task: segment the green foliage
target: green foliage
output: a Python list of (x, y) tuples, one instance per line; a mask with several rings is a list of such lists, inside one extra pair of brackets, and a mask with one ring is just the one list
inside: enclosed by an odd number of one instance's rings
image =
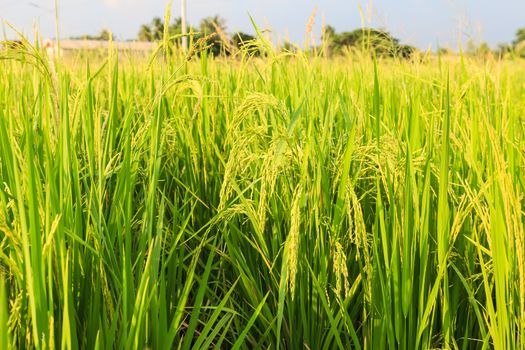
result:
[(525, 347), (525, 177), (524, 68), (520, 61), (446, 57), (427, 61), (372, 58), (368, 55), (326, 58), (303, 52), (280, 53), (261, 38), (257, 39), (267, 58), (244, 55), (229, 61), (175, 54), (146, 61), (112, 52), (101, 60), (67, 57), (51, 62), (26, 40), (15, 57), (1, 53), (0, 78), (0, 344), (1, 348), (173, 349), (300, 349), (521, 349)]
[[(219, 34), (223, 35), (226, 29), (225, 22), (219, 15), (202, 19), (198, 28), (194, 28), (188, 24), (188, 32), (191, 36), (193, 41), (197, 41), (201, 39), (205, 41), (204, 45), (209, 53), (214, 56), (222, 54), (228, 54), (229, 52), (225, 50), (223, 39)], [(147, 24), (142, 25), (138, 35), (139, 41), (162, 41), (164, 38), (164, 21), (160, 18), (156, 16), (149, 25)], [(168, 34), (171, 39), (177, 46), (181, 46), (182, 22), (180, 17), (174, 19), (172, 23), (168, 27)]]
[(484, 58), (492, 54), (492, 51), (486, 42), (484, 42), (478, 43), (473, 40), (468, 40), (467, 45), (466, 52), (471, 55), (480, 57)]
[(226, 29), (226, 21), (218, 15), (214, 16), (206, 17), (200, 21), (199, 27), (200, 33), (201, 31), (203, 35), (209, 35), (213, 33), (217, 32), (217, 30), (220, 30), (224, 32)]
[(499, 57), (504, 57), (509, 55), (513, 50), (512, 46), (508, 44), (499, 44), (496, 52)]
[(142, 24), (138, 35), (138, 39), (142, 41), (158, 41), (162, 40), (163, 34), (164, 25), (163, 20), (159, 17), (155, 17), (150, 24)]
[(252, 35), (241, 32), (237, 32), (232, 35), (232, 42), (235, 47), (240, 48), (246, 47), (248, 45), (252, 42), (256, 40), (256, 38)]
[(514, 41), (513, 40), (513, 45), (516, 46), (523, 42), (525, 42), (525, 28), (519, 28), (516, 33), (516, 37)]
[[(164, 38), (164, 20), (159, 17), (155, 17), (150, 24), (142, 24), (138, 34), (138, 40), (150, 42), (155, 41), (162, 41)], [(168, 34), (177, 45), (181, 46), (181, 40), (180, 36), (182, 33), (182, 20), (180, 17), (176, 17), (171, 23), (168, 27)], [(188, 31), (193, 30), (190, 25)]]
[(225, 49), (225, 43), (224, 43), (226, 27), (226, 21), (222, 18), (219, 15), (203, 18), (199, 25), (199, 33), (195, 35), (195, 40), (201, 39), (205, 39), (208, 53), (213, 56), (217, 56), (221, 54), (225, 55), (229, 53)]
[(329, 44), (330, 50), (335, 53), (339, 53), (349, 48), (362, 51), (367, 51), (381, 57), (398, 57), (409, 58), (415, 52), (415, 48), (408, 45), (401, 45), (398, 39), (394, 37), (387, 31), (380, 29), (367, 28), (359, 29), (349, 32), (336, 33), (334, 27), (326, 26), (323, 37)]
[(232, 44), (236, 49), (242, 51), (240, 52), (245, 52), (253, 56), (261, 56), (261, 51), (255, 36), (245, 33), (241, 32), (237, 32), (232, 35)]
[(111, 33), (108, 29), (103, 29), (99, 34), (94, 36), (90, 35), (84, 35), (76, 37), (72, 37), (71, 39), (76, 40), (92, 40), (103, 41), (107, 41), (110, 39)]

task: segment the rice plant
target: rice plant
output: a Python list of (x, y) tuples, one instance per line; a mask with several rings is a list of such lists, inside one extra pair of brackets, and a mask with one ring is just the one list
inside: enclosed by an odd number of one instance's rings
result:
[[(187, 57), (162, 48), (149, 61), (110, 50), (104, 58), (75, 55), (52, 61), (28, 42), (18, 51), (1, 53), (0, 81), (0, 348), (129, 349), (205, 349), (209, 348), (258, 349), (417, 349), (440, 348), (469, 349), (525, 349), (525, 256), (524, 252), (525, 194), (525, 67), (520, 60), (479, 60), (467, 57), (425, 57), (409, 60), (377, 59), (355, 54), (337, 58), (301, 53), (279, 53), (263, 37), (232, 58), (209, 58), (197, 42)], [(249, 54), (254, 47), (266, 51), (262, 58)]]

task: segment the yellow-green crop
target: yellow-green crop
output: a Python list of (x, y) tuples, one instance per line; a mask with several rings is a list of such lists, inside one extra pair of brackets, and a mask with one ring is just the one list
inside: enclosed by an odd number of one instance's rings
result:
[(52, 64), (35, 49), (27, 47), (16, 53), (2, 53), (0, 72), (0, 348), (129, 349), (206, 349), (210, 348), (277, 349), (417, 349), (440, 348), (469, 349), (525, 349), (525, 103), (525, 66), (521, 60), (482, 61), (465, 57), (373, 60), (363, 54), (337, 58), (268, 52), (262, 57), (211, 58), (203, 54), (188, 61), (174, 53), (146, 60), (112, 52), (107, 59), (73, 56)]

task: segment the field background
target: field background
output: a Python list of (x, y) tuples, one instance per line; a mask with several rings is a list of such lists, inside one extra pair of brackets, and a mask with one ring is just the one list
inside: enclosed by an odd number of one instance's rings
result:
[(110, 52), (108, 56), (90, 60), (81, 54), (52, 62), (30, 47), (0, 62), (0, 348), (152, 348), (393, 349), (398, 348), (517, 349), (525, 347), (525, 248), (524, 238), (525, 66), (521, 59), (481, 59), (457, 56), (376, 59), (358, 53), (330, 59), (306, 53), (283, 54), (268, 50), (262, 59), (241, 52), (233, 59), (212, 58), (203, 53), (188, 60), (168, 53), (151, 60)]

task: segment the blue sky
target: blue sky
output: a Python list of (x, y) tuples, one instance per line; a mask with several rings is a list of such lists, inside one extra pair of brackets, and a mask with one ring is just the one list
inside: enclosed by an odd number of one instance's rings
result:
[[(320, 34), (323, 15), (326, 22), (340, 31), (355, 29), (361, 27), (360, 6), (365, 13), (366, 21), (371, 20), (371, 25), (388, 29), (404, 42), (423, 48), (430, 46), (456, 47), (460, 39), (464, 42), (470, 38), (478, 42), (485, 41), (494, 47), (500, 42), (511, 42), (518, 27), (525, 27), (525, 0), (347, 0), (188, 0), (188, 16), (190, 23), (197, 24), (202, 17), (219, 14), (226, 19), (229, 33), (239, 30), (252, 32), (248, 14), (249, 12), (262, 27), (270, 27), (275, 36), (302, 43), (307, 21), (313, 9), (317, 7), (315, 31)], [(117, 37), (122, 39), (135, 38), (141, 23), (149, 22), (154, 16), (163, 16), (167, 0), (59, 0), (61, 37), (97, 33), (104, 27), (111, 29)], [(54, 0), (0, 0), (0, 17), (24, 33), (31, 35), (36, 23), (44, 37), (55, 37)], [(180, 16), (179, 0), (173, 0), (172, 16)]]

